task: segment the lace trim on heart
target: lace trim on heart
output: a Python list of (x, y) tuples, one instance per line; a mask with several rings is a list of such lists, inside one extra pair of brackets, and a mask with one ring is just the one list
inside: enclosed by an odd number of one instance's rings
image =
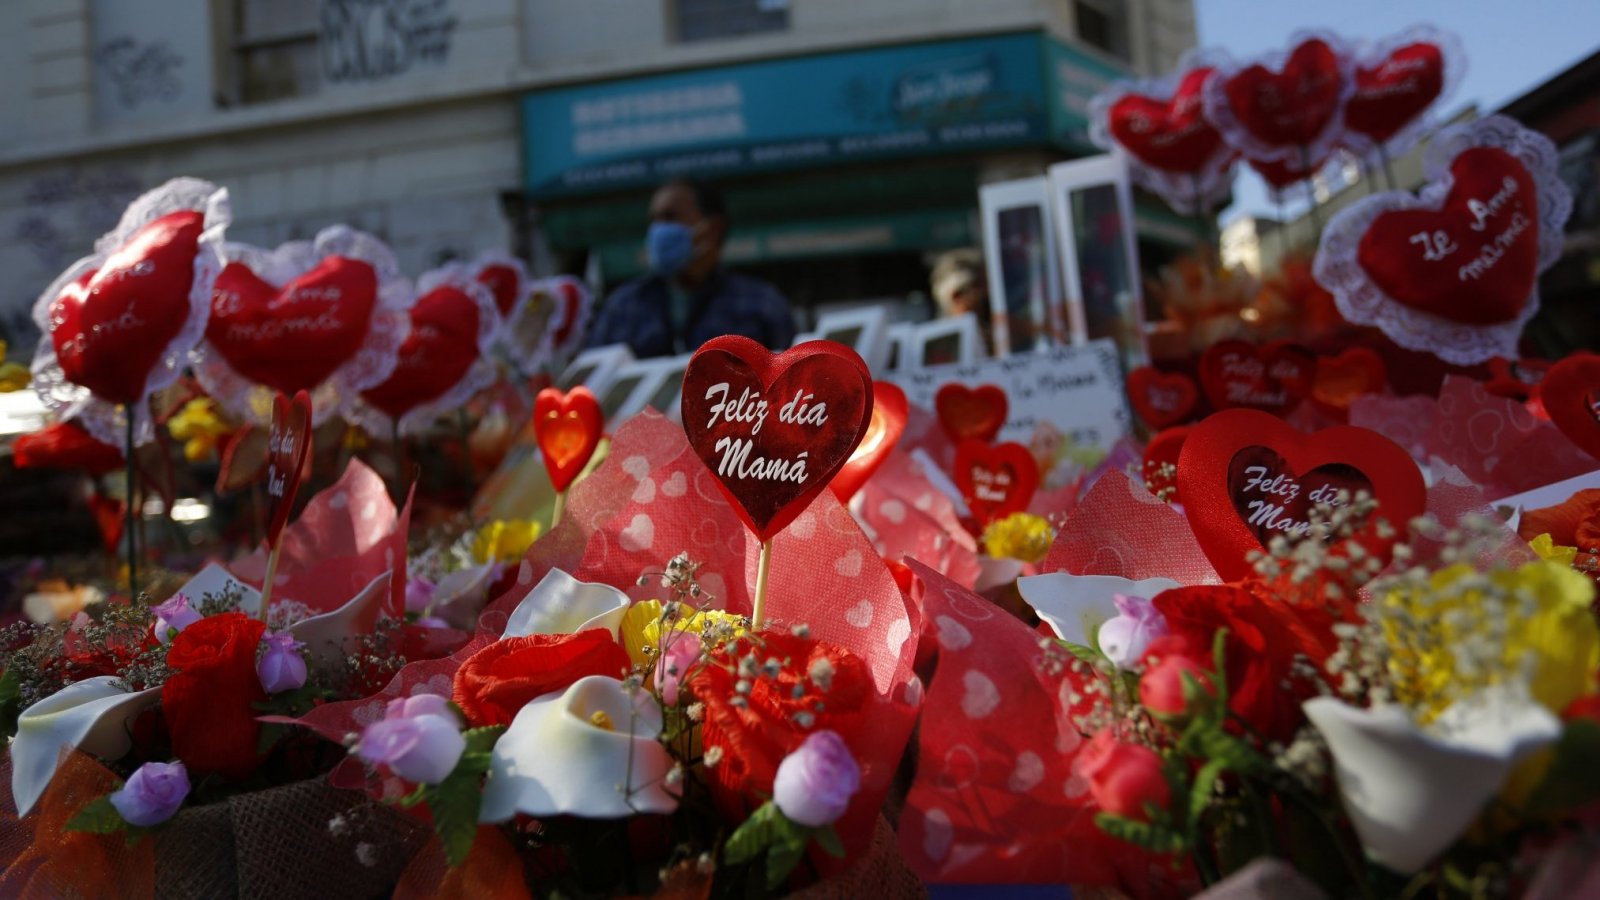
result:
[(1381, 146), (1363, 134), (1346, 129), (1342, 142), (1350, 152), (1363, 159), (1370, 166), (1382, 165), (1381, 154), (1393, 159), (1405, 154), (1437, 127), (1431, 110), (1442, 108), (1454, 96), (1465, 76), (1468, 67), (1467, 56), (1459, 38), (1455, 33), (1424, 24), (1416, 24), (1363, 50), (1356, 67), (1369, 67), (1380, 63), (1396, 50), (1416, 43), (1430, 43), (1439, 48), (1443, 65), (1441, 93), (1431, 104)]
[[(1343, 38), (1326, 30), (1298, 30), (1290, 36), (1286, 49), (1240, 61), (1225, 60), (1206, 84), (1203, 94), (1206, 117), (1223, 136), (1227, 143), (1251, 158), (1264, 161), (1298, 160), (1302, 158), (1318, 159), (1330, 154), (1344, 131), (1344, 105), (1354, 90), (1353, 68), (1354, 55), (1350, 44)], [(1275, 73), (1281, 72), (1295, 49), (1310, 40), (1320, 40), (1331, 49), (1338, 61), (1342, 84), (1333, 112), (1325, 126), (1306, 146), (1269, 144), (1258, 139), (1235, 115), (1224, 90), (1226, 82), (1249, 66), (1258, 64)]]

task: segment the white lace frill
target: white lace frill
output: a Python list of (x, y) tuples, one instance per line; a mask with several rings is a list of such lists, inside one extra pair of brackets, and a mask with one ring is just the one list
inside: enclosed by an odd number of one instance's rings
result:
[[(1344, 133), (1344, 106), (1354, 88), (1353, 74), (1355, 53), (1347, 40), (1329, 31), (1313, 29), (1297, 31), (1291, 35), (1286, 49), (1240, 61), (1228, 60), (1219, 65), (1216, 73), (1207, 83), (1203, 92), (1206, 116), (1231, 146), (1250, 158), (1267, 161), (1317, 159), (1327, 156)], [(1322, 130), (1305, 145), (1285, 145), (1268, 143), (1260, 139), (1239, 120), (1228, 99), (1224, 85), (1232, 78), (1253, 65), (1260, 65), (1274, 73), (1280, 73), (1296, 48), (1311, 40), (1320, 40), (1330, 48), (1339, 62), (1340, 91), (1332, 114)]]
[(170, 213), (191, 209), (203, 215), (202, 234), (193, 265), (188, 314), (177, 334), (170, 340), (145, 380), (140, 401), (134, 405), (134, 443), (140, 446), (155, 439), (147, 398), (174, 383), (188, 364), (191, 350), (202, 339), (208, 322), (212, 285), (222, 266), (210, 247), (221, 241), (232, 216), (227, 191), (201, 179), (183, 177), (170, 180), (131, 202), (116, 227), (96, 240), (93, 254), (78, 260), (48, 286), (35, 302), (31, 317), (42, 333), (31, 368), (33, 386), (41, 401), (58, 421), (75, 420), (97, 439), (121, 448), (126, 440), (126, 418), (121, 406), (104, 400), (67, 379), (53, 348), (52, 306), (65, 288), (88, 271), (99, 269), (109, 257), (122, 248), (141, 228)]
[[(1379, 65), (1392, 53), (1404, 47), (1420, 43), (1433, 44), (1440, 50), (1443, 65), (1441, 93), (1430, 105), (1430, 110), (1445, 107), (1460, 87), (1468, 68), (1467, 57), (1459, 37), (1455, 33), (1424, 24), (1417, 24), (1375, 43), (1360, 46), (1356, 68), (1370, 68)], [(1346, 129), (1342, 143), (1356, 156), (1365, 160), (1369, 166), (1382, 164), (1381, 153), (1391, 159), (1402, 156), (1435, 128), (1435, 120), (1429, 110), (1423, 110), (1387, 141), (1380, 145), (1362, 133)]]
[[(1123, 147), (1132, 179), (1140, 186), (1162, 197), (1175, 212), (1184, 215), (1196, 214), (1198, 204), (1210, 211), (1226, 199), (1232, 189), (1237, 153), (1225, 139), (1197, 171), (1192, 173), (1167, 170), (1150, 165)], [(1161, 101), (1170, 101), (1186, 77), (1194, 70), (1209, 67), (1217, 69), (1229, 62), (1226, 53), (1216, 48), (1199, 48), (1185, 53), (1174, 73), (1158, 78), (1117, 80), (1091, 98), (1088, 107), (1089, 135), (1092, 142), (1104, 149), (1111, 150), (1120, 146), (1110, 129), (1110, 110), (1127, 95), (1138, 95)]]
[[(463, 408), (474, 396), (494, 382), (497, 370), (489, 350), (500, 328), (499, 314), (492, 292), (476, 278), (477, 269), (457, 263), (450, 263), (419, 276), (415, 294), (418, 299), (441, 287), (456, 287), (473, 300), (478, 310), (477, 357), (459, 380), (438, 397), (414, 407), (399, 418), (397, 431), (406, 436), (422, 434), (440, 416), (452, 410)], [(350, 414), (350, 421), (374, 436), (386, 439), (396, 427), (395, 421), (387, 414), (362, 400), (358, 396)]]
[[(321, 230), (312, 241), (291, 241), (271, 250), (238, 243), (218, 243), (216, 251), (222, 266), (239, 261), (268, 283), (278, 288), (333, 255), (368, 263), (377, 276), (377, 298), (362, 345), (311, 393), (314, 427), (337, 415), (349, 419), (361, 390), (381, 384), (394, 370), (399, 349), (409, 333), (409, 310), (415, 296), (410, 280), (404, 277), (390, 248), (377, 237), (340, 225)], [(207, 392), (234, 415), (256, 424), (270, 424), (274, 391), (239, 374), (209, 341), (202, 341), (194, 352), (195, 373)]]
[[(536, 313), (530, 300), (533, 282), (522, 259), (503, 251), (483, 251), (468, 266), (469, 275), (476, 281), (485, 269), (496, 266), (508, 267), (515, 273), (517, 287), (511, 308), (507, 314), (499, 318), (499, 326), (492, 342), (491, 354), (504, 365), (524, 376), (530, 376), (538, 371), (548, 354), (546, 333), (538, 326)], [(522, 339), (531, 332), (531, 339)]]
[(1565, 223), (1573, 206), (1570, 192), (1558, 176), (1556, 147), (1547, 138), (1503, 116), (1493, 116), (1442, 131), (1427, 148), (1423, 168), (1428, 181), (1418, 197), (1400, 190), (1367, 196), (1334, 216), (1323, 233), (1312, 271), (1317, 281), (1333, 294), (1338, 311), (1351, 323), (1375, 325), (1398, 344), (1409, 349), (1428, 352), (1451, 364), (1473, 365), (1498, 355), (1515, 358), (1518, 337), (1539, 306), (1537, 280), (1516, 319), (1487, 326), (1461, 323), (1415, 309), (1392, 298), (1373, 282), (1358, 260), (1359, 246), (1371, 223), (1385, 212), (1410, 209), (1438, 210), (1454, 186), (1449, 166), (1460, 153), (1474, 147), (1497, 147), (1518, 159), (1527, 168), (1535, 186), (1539, 219), (1537, 271), (1544, 271), (1560, 257)]

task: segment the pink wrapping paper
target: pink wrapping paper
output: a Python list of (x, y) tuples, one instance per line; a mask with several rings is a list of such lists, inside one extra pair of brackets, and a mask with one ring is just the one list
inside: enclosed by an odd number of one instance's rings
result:
[(900, 449), (896, 449), (861, 490), (853, 506), (874, 537), (874, 547), (884, 559), (897, 562), (915, 559), (957, 582), (969, 586), (975, 584), (980, 571), (977, 542), (961, 523), (949, 498), (931, 485), (923, 473), (921, 464)]
[(1062, 571), (1079, 575), (1111, 575), (1137, 580), (1153, 577), (1168, 577), (1185, 584), (1216, 583), (1220, 580), (1195, 540), (1187, 520), (1177, 508), (1159, 500), (1121, 471), (1110, 471), (1098, 479), (1060, 530), (1040, 570), (1045, 573)]

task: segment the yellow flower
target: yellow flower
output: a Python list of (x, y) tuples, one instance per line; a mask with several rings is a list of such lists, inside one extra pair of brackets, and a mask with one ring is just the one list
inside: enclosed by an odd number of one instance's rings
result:
[[(8, 393), (22, 390), (28, 387), (31, 382), (31, 373), (27, 367), (18, 363), (5, 362), (0, 364), (0, 393)], [(3, 349), (0, 349), (0, 355), (3, 355)]]
[(1045, 558), (1054, 539), (1054, 531), (1044, 518), (1024, 512), (1019, 512), (990, 523), (985, 530), (982, 537), (986, 553), (993, 558), (1012, 558), (1036, 564)]
[(213, 400), (208, 397), (197, 397), (187, 402), (182, 409), (168, 420), (168, 429), (173, 438), (184, 442), (184, 455), (189, 462), (197, 462), (210, 458), (215, 454), (220, 439), (233, 431), (234, 427), (221, 416)]
[(480, 564), (492, 562), (512, 562), (520, 559), (541, 533), (542, 527), (538, 521), (527, 519), (495, 520), (479, 529), (473, 541), (472, 552), (475, 559)]
[(1530, 541), (1529, 545), (1540, 558), (1544, 560), (1570, 566), (1574, 563), (1577, 555), (1577, 548), (1556, 544), (1551, 534), (1547, 533), (1542, 533)]
[[(635, 602), (626, 612), (618, 628), (624, 648), (633, 664), (637, 666), (647, 666), (653, 662), (658, 652), (661, 639), (663, 605), (658, 599)], [(720, 610), (700, 610), (670, 625), (672, 630), (705, 634), (707, 629), (718, 625), (728, 628), (727, 638), (744, 634), (742, 617)]]

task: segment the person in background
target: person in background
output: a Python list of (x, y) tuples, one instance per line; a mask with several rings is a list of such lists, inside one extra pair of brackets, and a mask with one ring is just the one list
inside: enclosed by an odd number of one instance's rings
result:
[(930, 279), (937, 315), (941, 318), (955, 317), (970, 313), (975, 315), (988, 354), (993, 355), (991, 317), (986, 271), (981, 251), (968, 248), (945, 252), (939, 257), (934, 266)]
[(637, 359), (689, 353), (711, 338), (727, 334), (745, 335), (776, 351), (789, 348), (796, 333), (788, 302), (771, 284), (726, 270), (720, 262), (729, 224), (722, 195), (714, 187), (694, 181), (672, 180), (661, 186), (652, 198), (646, 244), (649, 273), (619, 286), (608, 298), (586, 338), (587, 347), (626, 343)]

